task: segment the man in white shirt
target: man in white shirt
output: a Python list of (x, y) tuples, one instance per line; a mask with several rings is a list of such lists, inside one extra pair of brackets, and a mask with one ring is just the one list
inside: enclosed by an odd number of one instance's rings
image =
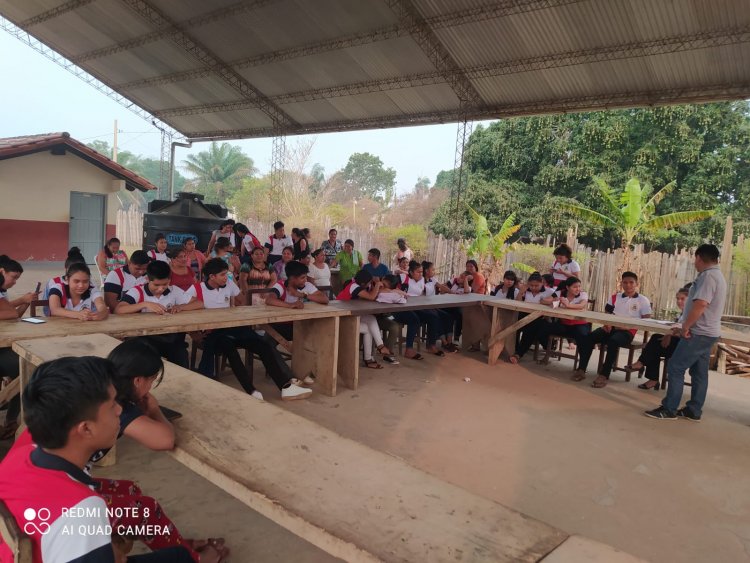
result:
[[(593, 331), (581, 344), (579, 366), (572, 377), (573, 381), (582, 381), (585, 377), (587, 366), (596, 344), (607, 344), (606, 356), (601, 371), (591, 385), (596, 388), (602, 388), (606, 386), (613, 367), (618, 356), (620, 347), (630, 345), (637, 331), (633, 329), (620, 329), (607, 325)], [(638, 276), (632, 272), (623, 272), (621, 282), (622, 292), (613, 294), (605, 307), (605, 312), (619, 316), (635, 318), (650, 318), (652, 313), (650, 301), (644, 296), (638, 293)]]
[[(306, 279), (309, 272), (308, 267), (298, 261), (290, 261), (285, 266), (286, 280), (280, 281), (275, 284), (265, 299), (268, 306), (298, 309), (304, 308), (304, 299), (324, 305), (329, 303), (328, 297)], [(286, 340), (293, 341), (293, 322), (275, 323), (271, 324)]]
[(128, 264), (109, 273), (105, 279), (104, 284), (104, 297), (105, 303), (112, 313), (114, 313), (118, 302), (124, 293), (137, 285), (143, 285), (148, 279), (144, 277), (147, 267), (151, 260), (147, 253), (142, 250), (135, 250), (129, 258)]
[(288, 247), (293, 247), (293, 241), (291, 237), (285, 234), (285, 226), (283, 222), (277, 221), (274, 225), (274, 234), (269, 236), (268, 240), (265, 244), (265, 247), (268, 251), (268, 264), (272, 265), (281, 260), (283, 250)]

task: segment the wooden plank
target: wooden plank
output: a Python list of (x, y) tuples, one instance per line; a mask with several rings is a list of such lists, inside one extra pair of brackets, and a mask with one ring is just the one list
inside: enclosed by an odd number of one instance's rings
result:
[(257, 328), (266, 332), (270, 336), (290, 354), (292, 354), (293, 347), (291, 342), (287, 340), (275, 330), (272, 326), (267, 324), (263, 324), (258, 326)]
[(8, 402), (20, 392), (20, 378), (18, 377), (9, 382), (0, 392), (0, 405), (4, 404)]
[(462, 295), (446, 294), (445, 295), (409, 297), (406, 304), (389, 304), (363, 300), (341, 301), (334, 301), (329, 306), (333, 309), (347, 314), (356, 315), (392, 313), (402, 311), (411, 311), (416, 310), (461, 307), (467, 307), (479, 304), (487, 300), (488, 296), (473, 294)]
[(358, 387), (358, 380), (360, 364), (359, 357), (359, 347), (360, 337), (359, 328), (360, 320), (358, 316), (352, 316), (350, 317), (340, 317), (339, 322), (338, 367), (338, 374), (342, 381), (349, 389), (356, 390)]
[(292, 371), (297, 379), (303, 379), (309, 375), (313, 375), (322, 392), (330, 396), (336, 396), (337, 384), (339, 324), (339, 317), (329, 317), (294, 322), (294, 341), (292, 359)]
[[(567, 534), (485, 498), (473, 494), (412, 467), (397, 458), (368, 448), (270, 403), (256, 401), (244, 393), (168, 363), (163, 381), (153, 392), (160, 402), (180, 405), (184, 416), (174, 422), (177, 447), (168, 454), (255, 510), (327, 552), (346, 561), (455, 562), (457, 555), (470, 554), (473, 562), (537, 562), (567, 539)], [(38, 341), (24, 341), (19, 347), (29, 348), (27, 356), (43, 361), (54, 359), (61, 347)], [(78, 348), (105, 357), (118, 341), (96, 339), (96, 345)], [(307, 482), (315, 483), (315, 487), (298, 487), (301, 467)], [(222, 405), (222, 417), (216, 418), (215, 405)]]

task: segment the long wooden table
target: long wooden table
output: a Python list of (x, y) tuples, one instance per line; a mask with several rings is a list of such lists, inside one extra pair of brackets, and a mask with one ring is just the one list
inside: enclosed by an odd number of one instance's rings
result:
[[(177, 438), (171, 456), (255, 510), (327, 552), (346, 561), (517, 562), (538, 562), (568, 538), (564, 532), (431, 476), (394, 457), (369, 448), (270, 403), (258, 402), (241, 392), (167, 362), (164, 381), (152, 392), (165, 405), (178, 406), (184, 416), (174, 422)], [(82, 337), (56, 337), (14, 342), (15, 349), (31, 366), (64, 356), (75, 355), (106, 356), (119, 341), (101, 333)], [(138, 475), (122, 475), (132, 479)]]
[[(81, 321), (50, 316), (44, 324), (32, 324), (21, 320), (0, 322), (0, 347), (10, 347), (18, 340), (54, 338), (61, 336), (82, 336), (99, 333), (118, 338), (154, 335), (245, 326), (254, 326), (260, 328), (273, 323), (294, 322), (295, 343), (292, 358), (292, 370), (296, 377), (302, 378), (311, 373), (315, 375), (321, 391), (335, 397), (337, 385), (337, 373), (341, 374), (343, 382), (350, 387), (354, 385), (352, 374), (357, 367), (357, 353), (344, 348), (347, 353), (339, 360), (339, 350), (343, 349), (338, 337), (341, 331), (348, 333), (352, 331), (352, 324), (356, 324), (347, 311), (313, 303), (306, 303), (304, 309), (288, 309), (263, 305), (182, 312), (177, 314), (158, 315), (154, 314), (111, 315), (104, 321)], [(25, 369), (22, 362), (21, 371)]]

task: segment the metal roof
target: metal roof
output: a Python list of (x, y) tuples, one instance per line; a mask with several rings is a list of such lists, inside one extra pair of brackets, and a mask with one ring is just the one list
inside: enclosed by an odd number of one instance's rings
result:
[(60, 132), (16, 137), (0, 138), (0, 161), (40, 152), (49, 151), (53, 154), (60, 155), (70, 152), (119, 179), (125, 181), (126, 189), (133, 191), (137, 188), (141, 191), (157, 190), (158, 188), (146, 179), (82, 143), (74, 139), (66, 132)]
[(750, 4), (749, 0), (406, 0), (67, 0), (2, 0), (0, 14), (166, 124), (190, 138), (239, 138), (376, 128), (534, 114), (748, 98), (750, 94)]

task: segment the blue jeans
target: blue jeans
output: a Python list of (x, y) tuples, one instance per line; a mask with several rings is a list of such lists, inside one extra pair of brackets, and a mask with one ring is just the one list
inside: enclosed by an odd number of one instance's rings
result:
[(719, 338), (715, 337), (694, 335), (688, 339), (681, 339), (669, 362), (668, 371), (668, 386), (667, 393), (662, 402), (662, 406), (673, 413), (679, 408), (684, 386), (684, 373), (689, 370), (692, 380), (691, 399), (685, 404), (696, 417), (701, 415), (707, 392), (709, 364), (711, 350)]

